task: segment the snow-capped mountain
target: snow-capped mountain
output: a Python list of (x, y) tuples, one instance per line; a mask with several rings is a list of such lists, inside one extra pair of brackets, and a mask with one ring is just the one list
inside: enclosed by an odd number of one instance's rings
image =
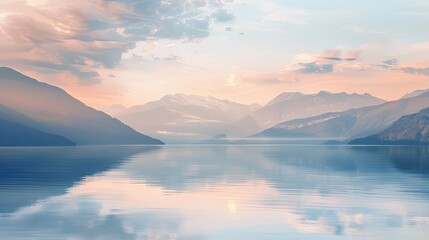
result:
[(384, 103), (385, 101), (368, 94), (364, 94), (331, 93), (326, 91), (322, 91), (316, 94), (306, 94), (294, 92), (285, 92), (276, 97), (263, 107), (234, 123), (230, 130), (229, 135), (234, 135), (243, 136), (258, 132), (273, 126), (279, 123), (294, 119), (311, 117), (330, 112), (338, 112), (350, 109), (376, 105)]
[(429, 89), (424, 89), (420, 90), (417, 90), (410, 93), (406, 94), (402, 97), (400, 98), (402, 99), (414, 97), (418, 96), (424, 93), (429, 92)]
[(406, 98), (384, 103), (380, 105), (348, 110), (343, 112), (326, 113), (318, 116), (292, 120), (281, 123), (258, 134), (251, 136), (259, 138), (276, 138), (305, 137), (342, 138), (351, 139), (363, 137), (381, 132), (403, 116), (416, 113), (425, 108), (429, 108), (429, 91), (414, 97)]
[(127, 110), (116, 116), (117, 118), (141, 132), (145, 132), (170, 142), (184, 142), (188, 141), (195, 142), (223, 132), (233, 122), (241, 118), (258, 109), (260, 106), (256, 104), (247, 105), (219, 99), (209, 96), (205, 97), (203, 96), (180, 94), (167, 95), (159, 100), (128, 108)]
[(266, 104), (266, 106), (273, 105), (277, 103), (291, 100), (305, 97), (308, 95), (298, 92), (284, 92), (279, 95)]

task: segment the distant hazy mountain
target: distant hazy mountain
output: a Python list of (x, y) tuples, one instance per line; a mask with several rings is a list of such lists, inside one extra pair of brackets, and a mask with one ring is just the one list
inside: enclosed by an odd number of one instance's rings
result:
[(0, 67), (0, 101), (4, 106), (24, 114), (41, 125), (36, 129), (44, 132), (65, 137), (78, 144), (162, 144), (162, 142), (139, 133), (117, 120), (104, 113), (89, 107), (71, 96), (61, 89), (38, 81), (28, 77), (10, 68)]
[(429, 92), (429, 89), (424, 89), (426, 90), (417, 90), (410, 93), (406, 94), (402, 97), (400, 98), (403, 99), (408, 98), (415, 97), (424, 93)]
[(170, 142), (199, 141), (206, 139), (220, 132), (224, 132), (227, 127), (233, 122), (258, 109), (260, 106), (255, 104), (251, 105), (246, 105), (219, 99), (210, 96), (206, 97), (194, 95), (176, 94), (165, 96), (157, 101), (150, 102), (146, 104), (132, 107), (117, 116), (120, 120), (141, 132), (145, 132)]
[(38, 129), (42, 128), (42, 125), (25, 115), (19, 112), (13, 110), (1, 104), (0, 105), (0, 119), (2, 119), (9, 122), (15, 122), (19, 123), (23, 125), (29, 126), (29, 127)]
[(350, 142), (350, 144), (414, 144), (429, 144), (429, 107), (417, 113), (409, 115), (404, 116), (395, 122), (389, 127), (380, 133), (363, 138), (356, 139)]
[(114, 104), (105, 109), (103, 109), (104, 112), (113, 117), (115, 117), (126, 111), (127, 109), (126, 107), (120, 104)]
[(226, 134), (216, 134), (218, 135), (214, 135), (211, 139), (205, 140), (204, 140), (200, 143), (205, 144), (230, 144), (231, 142)]
[(361, 94), (333, 93), (322, 91), (316, 94), (309, 94), (309, 95), (296, 92), (286, 92), (281, 94), (272, 100), (266, 105), (255, 112), (250, 114), (237, 122), (231, 127), (231, 132), (240, 135), (247, 135), (261, 131), (270, 127), (272, 127), (279, 123), (294, 119), (305, 118), (315, 116), (329, 112), (339, 112), (354, 108), (377, 105), (386, 102), (383, 100), (372, 96), (368, 94)]
[(36, 129), (30, 126), (41, 126), (37, 123), (24, 115), (10, 109), (0, 104), (0, 146), (72, 146), (76, 144), (67, 139), (61, 136), (56, 135), (47, 133)]
[(414, 97), (388, 102), (380, 105), (349, 110), (341, 112), (328, 113), (313, 117), (293, 120), (284, 122), (250, 137), (267, 138), (311, 137), (347, 138), (354, 138), (366, 136), (377, 133), (388, 127), (402, 116), (415, 113), (425, 108), (429, 107), (429, 92)]
[(289, 101), (295, 99), (303, 98), (308, 95), (298, 92), (283, 92), (283, 93), (277, 96), (269, 102), (266, 105), (266, 106), (273, 105), (280, 102)]

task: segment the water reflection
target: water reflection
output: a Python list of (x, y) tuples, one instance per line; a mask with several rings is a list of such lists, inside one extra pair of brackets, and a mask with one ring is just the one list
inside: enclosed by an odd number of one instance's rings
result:
[[(428, 174), (429, 156), (427, 147), (361, 147), (327, 146), (170, 146), (150, 151), (131, 151), (136, 149), (119, 149), (109, 152), (97, 152), (100, 159), (115, 152), (122, 152), (120, 160), (106, 168), (98, 168), (102, 173), (86, 177), (71, 187), (62, 195), (51, 194), (44, 199), (0, 218), (0, 237), (10, 239), (28, 236), (41, 239), (209, 239), (359, 239), (366, 237), (378, 239), (426, 239), (429, 233)], [(1, 176), (1, 190), (7, 181)], [(27, 187), (35, 189), (37, 182)], [(55, 163), (47, 161), (47, 167)], [(88, 162), (82, 160), (77, 166)], [(2, 203), (0, 210), (4, 212)]]
[(105, 171), (116, 166), (132, 155), (157, 149), (157, 147), (147, 146), (125, 146), (121, 147), (107, 146), (92, 146), (90, 147), (59, 147), (51, 148), (47, 147), (31, 148), (0, 148), (0, 213), (12, 212), (20, 207), (28, 205), (37, 200), (50, 196), (63, 194), (76, 182), (80, 181), (83, 177)]

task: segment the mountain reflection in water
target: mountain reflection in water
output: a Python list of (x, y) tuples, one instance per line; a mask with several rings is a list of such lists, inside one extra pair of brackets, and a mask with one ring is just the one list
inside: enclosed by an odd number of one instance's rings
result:
[(268, 145), (262, 146), (225, 146), (183, 146), (145, 147), (116, 146), (102, 147), (0, 149), (0, 192), (5, 198), (0, 199), (0, 237), (6, 239), (67, 239), (299, 239), (358, 239), (369, 237), (376, 239), (426, 239), (429, 233), (429, 160), (428, 147), (401, 147), (303, 146)]

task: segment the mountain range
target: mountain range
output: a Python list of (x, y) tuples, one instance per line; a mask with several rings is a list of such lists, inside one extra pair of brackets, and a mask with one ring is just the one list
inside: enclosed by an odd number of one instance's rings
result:
[(297, 92), (284, 92), (269, 102), (263, 107), (234, 123), (230, 129), (229, 135), (242, 136), (253, 134), (274, 126), (282, 122), (295, 119), (311, 117), (330, 112), (338, 112), (348, 110), (354, 108), (359, 108), (369, 106), (377, 105), (385, 102), (386, 101), (367, 94), (361, 94), (333, 93), (325, 91), (322, 91), (316, 94), (305, 94)]
[(262, 107), (256, 104), (246, 105), (216, 98), (182, 94), (167, 95), (159, 100), (142, 105), (132, 107), (124, 110), (121, 105), (113, 105), (107, 110), (114, 116), (135, 129), (170, 142), (198, 142), (206, 140), (212, 136), (225, 133), (234, 138), (248, 135), (272, 126), (285, 120), (318, 115), (323, 113), (379, 104), (386, 101), (366, 94), (329, 93), (331, 92), (322, 91), (316, 94), (306, 94), (295, 92), (291, 93), (287, 92), (281, 94)]
[[(26, 132), (32, 131), (33, 136), (38, 135), (42, 137), (41, 133), (45, 133), (44, 138), (48, 134), (52, 137), (61, 137), (62, 141), (58, 140), (58, 144), (65, 145), (70, 145), (70, 142), (78, 145), (119, 144), (164, 144), (159, 140), (155, 139), (142, 134), (134, 130), (128, 126), (104, 113), (87, 106), (61, 89), (26, 76), (10, 68), (0, 67), (0, 100), (1, 104), (14, 112), (14, 117), (8, 115), (6, 110), (3, 117), (9, 116), (10, 119), (3, 119), (4, 127), (6, 123), (10, 126), (8, 129), (17, 129), (15, 138)], [(34, 138), (33, 144), (40, 144), (41, 139)], [(14, 131), (8, 133), (12, 139)], [(17, 113), (21, 116), (16, 119)], [(29, 141), (26, 145), (32, 145)], [(13, 117), (16, 121), (11, 122)]]
[(113, 105), (106, 110), (111, 116), (87, 106), (61, 89), (26, 76), (10, 68), (0, 67), (0, 146), (54, 146), (120, 144), (164, 144), (161, 140), (150, 137), (146, 134), (162, 139), (170, 143), (233, 143), (227, 136), (233, 139), (248, 136), (248, 139), (262, 138), (266, 139), (297, 138), (301, 139), (318, 138), (353, 140), (363, 143), (369, 141), (381, 143), (406, 141), (412, 143), (421, 143), (425, 141), (426, 126), (425, 111), (418, 112), (429, 107), (429, 90), (419, 90), (405, 95), (400, 99), (388, 102), (367, 94), (332, 93), (324, 91), (314, 94), (305, 94), (297, 92), (283, 92), (263, 106), (256, 104), (242, 104), (209, 96), (204, 96), (181, 94), (167, 95), (158, 100), (127, 108), (121, 105)]
[(260, 108), (257, 104), (246, 105), (237, 103), (208, 96), (188, 95), (180, 93), (179, 94), (169, 95), (165, 96), (157, 101), (150, 102), (143, 105), (131, 107), (119, 113), (116, 117), (140, 132), (144, 132), (169, 142), (198, 142), (211, 136), (224, 132), (234, 122)]
[(424, 89), (422, 90), (417, 90), (410, 93), (408, 93), (401, 97), (401, 99), (409, 98), (418, 96), (424, 93), (429, 92), (429, 89)]
[(253, 138), (278, 138), (305, 137), (309, 138), (316, 137), (334, 138), (353, 139), (363, 137), (381, 132), (403, 116), (415, 113), (425, 108), (429, 107), (429, 92), (423, 92), (422, 94), (412, 97), (404, 98), (394, 101), (388, 102), (375, 106), (353, 109), (341, 112), (326, 113), (318, 116), (287, 121), (265, 130), (249, 137)]

